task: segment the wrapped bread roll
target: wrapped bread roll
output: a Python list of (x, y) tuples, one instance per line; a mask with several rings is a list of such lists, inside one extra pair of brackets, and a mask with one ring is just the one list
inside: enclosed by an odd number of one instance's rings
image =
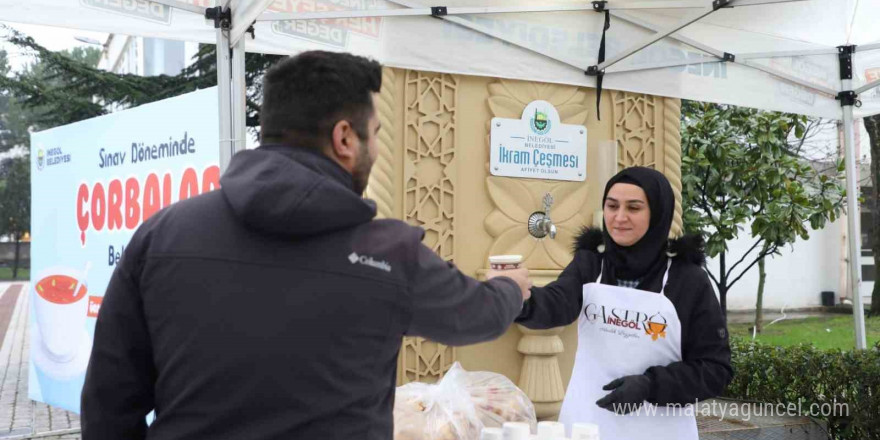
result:
[(504, 422), (527, 422), (534, 433), (536, 425), (534, 407), (526, 395), (504, 376), (487, 372), (466, 372), (457, 362), (438, 384), (411, 383), (397, 388), (394, 409), (394, 440), (478, 440), (483, 427), (501, 427)]
[(532, 432), (536, 431), (537, 422), (534, 407), (527, 395), (505, 376), (489, 372), (472, 372), (467, 374), (468, 379), (467, 388), (475, 405), (478, 416), (482, 422), (484, 427), (501, 427), (506, 422), (520, 422), (529, 424)]

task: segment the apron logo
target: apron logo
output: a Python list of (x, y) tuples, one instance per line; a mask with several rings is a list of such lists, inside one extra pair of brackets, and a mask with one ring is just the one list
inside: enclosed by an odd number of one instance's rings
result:
[(650, 317), (645, 325), (645, 331), (647, 335), (651, 336), (652, 340), (655, 341), (660, 337), (665, 339), (666, 335), (665, 330), (667, 326), (667, 322), (665, 318), (658, 312), (658, 313)]
[(620, 327), (624, 329), (637, 330), (643, 330), (646, 336), (650, 336), (653, 341), (666, 337), (667, 320), (659, 312), (654, 315), (650, 316), (642, 312), (618, 308), (611, 308), (609, 313), (604, 305), (599, 305), (594, 303), (590, 303), (584, 308), (583, 313), (586, 321), (593, 325), (598, 323), (608, 326)]
[[(595, 324), (599, 316), (597, 312), (599, 308), (596, 304), (592, 303), (587, 305), (584, 309), (584, 315), (587, 321), (591, 324)], [(602, 314), (604, 315), (604, 305), (601, 309)]]
[(648, 320), (648, 315), (642, 312), (619, 308), (611, 308), (609, 312), (604, 305), (599, 305), (592, 303), (584, 307), (584, 315), (588, 322), (594, 323), (599, 322), (603, 324), (632, 329), (636, 330), (646, 328), (645, 324)]

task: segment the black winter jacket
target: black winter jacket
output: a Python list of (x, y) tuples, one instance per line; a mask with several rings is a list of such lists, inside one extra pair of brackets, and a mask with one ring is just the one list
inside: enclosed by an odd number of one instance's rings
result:
[[(656, 404), (686, 404), (720, 395), (731, 380), (733, 374), (726, 321), (709, 279), (703, 268), (705, 261), (702, 239), (696, 236), (686, 236), (671, 242), (669, 250), (674, 254), (665, 293), (674, 306), (682, 325), (682, 361), (648, 368), (644, 374), (652, 379), (652, 388), (648, 402)], [(571, 324), (577, 319), (582, 308), (583, 284), (595, 282), (599, 274), (602, 255), (597, 249), (602, 242), (602, 232), (595, 229), (585, 229), (575, 244), (574, 259), (564, 270), (557, 280), (543, 287), (533, 287), (532, 295), (516, 321), (529, 328), (544, 329)], [(640, 288), (655, 292), (661, 291), (663, 272), (641, 282)], [(605, 272), (602, 280), (602, 284), (610, 284)]]
[[(94, 346), (82, 397), (82, 432), (84, 440), (150, 440), (390, 439), (398, 352), (404, 335), (423, 336), (444, 344), (459, 345), (491, 340), (503, 334), (523, 307), (519, 287), (508, 277), (480, 283), (464, 275), (421, 243), (424, 231), (396, 220), (373, 220), (376, 206), (352, 191), (351, 175), (324, 155), (283, 146), (269, 146), (236, 154), (221, 181), (222, 189), (173, 205), (150, 218), (135, 233), (111, 279), (96, 325)], [(144, 417), (155, 408), (157, 418), (148, 429)]]

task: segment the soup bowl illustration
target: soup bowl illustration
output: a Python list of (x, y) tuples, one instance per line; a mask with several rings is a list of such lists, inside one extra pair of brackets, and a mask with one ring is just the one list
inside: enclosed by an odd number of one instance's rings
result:
[(88, 288), (82, 273), (73, 269), (56, 267), (45, 270), (32, 285), (35, 318), (43, 344), (50, 359), (56, 362), (63, 363), (71, 360), (77, 353), (82, 341), (86, 322), (88, 302), (87, 298)]

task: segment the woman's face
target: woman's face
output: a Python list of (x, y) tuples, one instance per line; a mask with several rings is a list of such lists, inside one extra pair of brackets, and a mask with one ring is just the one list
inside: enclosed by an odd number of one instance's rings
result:
[(609, 234), (617, 245), (627, 247), (636, 244), (646, 233), (650, 225), (651, 214), (646, 195), (643, 189), (636, 185), (624, 183), (617, 183), (612, 186), (607, 195), (603, 209), (605, 224)]

